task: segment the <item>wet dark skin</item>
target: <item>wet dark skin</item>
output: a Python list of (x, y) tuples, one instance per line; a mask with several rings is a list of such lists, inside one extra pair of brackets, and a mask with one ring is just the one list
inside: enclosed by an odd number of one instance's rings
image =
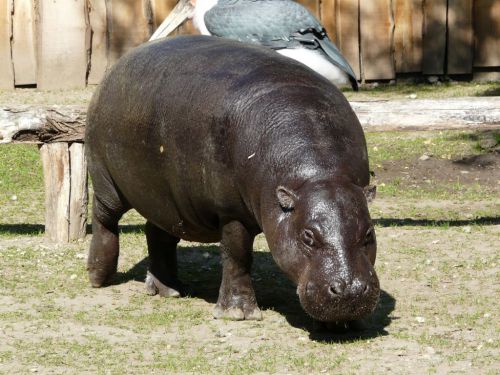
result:
[(88, 258), (90, 284), (96, 288), (105, 285), (116, 271), (119, 249), (117, 225), (123, 213), (133, 207), (147, 219), (146, 229), (152, 282), (146, 282), (150, 292), (168, 296), (183, 295), (185, 287), (177, 277), (176, 245), (180, 239), (204, 242), (221, 242), (223, 274), (214, 317), (236, 319), (262, 319), (250, 278), (253, 239), (261, 232), (265, 234), (273, 257), (282, 270), (296, 283), (300, 301), (305, 311), (314, 318), (325, 322), (356, 320), (370, 313), (376, 305), (380, 290), (374, 267), (376, 248), (375, 235), (367, 207), (367, 199), (371, 194), (365, 138), (360, 125), (345, 97), (329, 82), (302, 65), (267, 49), (212, 37), (190, 36), (157, 41), (141, 46), (125, 56), (115, 65), (96, 92), (89, 107), (85, 141), (90, 173), (94, 185), (93, 235)]

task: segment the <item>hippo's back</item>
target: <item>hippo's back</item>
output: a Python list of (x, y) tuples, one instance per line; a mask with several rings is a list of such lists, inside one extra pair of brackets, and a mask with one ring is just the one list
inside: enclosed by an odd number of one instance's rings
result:
[[(310, 137), (324, 138), (324, 132), (340, 134), (340, 138), (328, 137), (339, 144), (330, 146), (347, 150), (339, 158), (349, 160), (365, 146), (361, 128), (345, 99), (333, 85), (309, 69), (268, 49), (216, 38), (191, 36), (163, 40), (143, 45), (120, 59), (103, 81), (89, 107), (86, 134), (87, 155), (97, 197), (111, 205), (116, 197), (165, 230), (182, 238), (200, 241), (216, 241), (221, 223), (237, 218), (248, 226), (258, 230), (260, 226), (254, 195), (257, 188), (270, 183), (283, 172), (278, 165), (283, 159), (283, 145), (310, 142)], [(335, 124), (320, 128), (290, 129), (290, 121), (295, 118), (319, 122), (326, 116), (335, 116)], [(360, 160), (359, 165), (367, 175), (367, 160)], [(313, 157), (316, 162), (329, 166), (322, 156)], [(346, 149), (344, 139), (355, 145), (352, 151)], [(301, 163), (289, 151), (292, 163)], [(110, 189), (117, 193), (112, 198)]]

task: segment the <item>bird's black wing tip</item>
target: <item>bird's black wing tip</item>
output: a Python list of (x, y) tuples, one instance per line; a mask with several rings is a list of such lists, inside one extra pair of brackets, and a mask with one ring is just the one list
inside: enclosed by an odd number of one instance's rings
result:
[(359, 86), (358, 82), (355, 77), (349, 77), (351, 83), (352, 89), (356, 92), (360, 91), (359, 90)]

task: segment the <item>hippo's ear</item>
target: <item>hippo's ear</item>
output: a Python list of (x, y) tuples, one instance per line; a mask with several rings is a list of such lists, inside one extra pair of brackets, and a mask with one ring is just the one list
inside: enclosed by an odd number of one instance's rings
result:
[(278, 186), (276, 190), (276, 194), (280, 205), (284, 210), (293, 210), (295, 206), (295, 201), (297, 198), (294, 193), (290, 190), (282, 186)]
[(371, 202), (375, 199), (376, 193), (376, 185), (368, 185), (363, 188), (364, 192), (367, 202)]

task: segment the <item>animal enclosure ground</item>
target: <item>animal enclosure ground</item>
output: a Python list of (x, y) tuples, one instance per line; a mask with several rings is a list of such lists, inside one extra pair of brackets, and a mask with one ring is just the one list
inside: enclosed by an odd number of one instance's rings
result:
[(370, 209), (375, 220), (379, 251), (376, 267), (383, 291), (380, 303), (374, 314), (364, 322), (365, 330), (346, 332), (328, 332), (315, 325), (301, 309), (294, 288), (275, 265), (262, 235), (256, 240), (253, 278), (259, 304), (263, 310), (264, 320), (260, 322), (234, 322), (212, 319), (211, 312), (217, 297), (221, 271), (217, 246), (181, 242), (180, 255), (180, 276), (194, 288), (194, 297), (168, 300), (145, 295), (143, 282), (147, 265), (143, 220), (134, 212), (128, 213), (121, 223), (121, 254), (118, 274), (113, 285), (100, 289), (90, 289), (84, 268), (89, 239), (68, 245), (54, 245), (45, 241), (43, 235), (43, 187), (40, 164), (36, 146), (2, 145), (0, 149), (0, 373), (187, 373), (346, 373), (420, 373), (495, 374), (500, 372), (499, 317), (500, 170), (497, 132), (448, 131), (436, 132), (367, 133), (371, 165), (379, 194)]

